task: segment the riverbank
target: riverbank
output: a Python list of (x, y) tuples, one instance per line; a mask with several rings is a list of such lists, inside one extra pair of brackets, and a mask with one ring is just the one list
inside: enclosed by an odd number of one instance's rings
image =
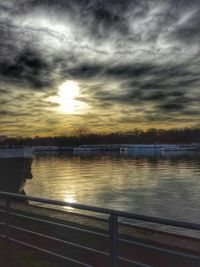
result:
[[(12, 224), (30, 231), (36, 231), (44, 235), (50, 235), (56, 237), (54, 238), (65, 240), (109, 253), (110, 244), (108, 238), (101, 237), (97, 237), (91, 234), (81, 232), (74, 229), (76, 227), (87, 230), (105, 234), (108, 234), (108, 223), (106, 219), (95, 218), (87, 215), (83, 215), (71, 212), (62, 211), (40, 207), (33, 206), (26, 203), (16, 202), (12, 204), (14, 214), (18, 213), (22, 215), (34, 217), (41, 220), (46, 220), (55, 222), (60, 225), (54, 226), (47, 223), (32, 221), (27, 218), (22, 218), (12, 215)], [(185, 252), (195, 255), (200, 255), (200, 239), (196, 238), (148, 229), (144, 227), (119, 224), (119, 236), (128, 240), (133, 240), (143, 244), (156, 246), (162, 248), (173, 249), (174, 251)], [(43, 247), (48, 250), (75, 258), (84, 262), (88, 262), (94, 266), (109, 266), (108, 261), (108, 257), (102, 257), (96, 254), (88, 254), (88, 252), (81, 249), (72, 248), (69, 246), (62, 246), (54, 241), (49, 242), (46, 238), (41, 238), (39, 239), (34, 236), (27, 233), (22, 233), (16, 229), (12, 229), (12, 234), (16, 238), (29, 243)], [(177, 265), (168, 264), (171, 257), (167, 257), (161, 253), (138, 247), (119, 244), (120, 252), (123, 256), (147, 263), (151, 263), (155, 266), (163, 266), (177, 267)], [(187, 263), (182, 263), (178, 266), (199, 266), (197, 265), (189, 265)], [(62, 226), (70, 226), (73, 227), (68, 229)], [(119, 265), (123, 267), (127, 265)]]

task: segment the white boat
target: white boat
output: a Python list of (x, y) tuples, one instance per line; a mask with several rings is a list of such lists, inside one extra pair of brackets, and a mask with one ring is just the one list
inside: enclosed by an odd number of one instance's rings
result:
[(163, 149), (163, 151), (185, 151), (196, 150), (200, 149), (200, 145), (198, 144), (175, 144), (177, 145), (171, 144), (167, 144), (169, 145), (165, 145)]
[(86, 146), (88, 145), (81, 145), (83, 146), (75, 147), (74, 148), (74, 152), (87, 152), (92, 150), (91, 147)]
[(59, 146), (34, 146), (33, 149), (34, 152), (52, 152), (59, 151), (60, 147), (59, 149)]
[(32, 158), (33, 154), (32, 152), (32, 148), (30, 147), (26, 147), (28, 148), (0, 148), (0, 158)]
[(195, 150), (199, 150), (200, 148), (200, 144), (194, 143), (190, 144), (136, 144), (124, 145), (120, 147), (120, 151), (123, 152), (133, 151), (136, 152), (147, 152), (151, 150), (152, 151), (173, 151), (184, 151)]
[(157, 150), (162, 150), (164, 147), (164, 145), (156, 144), (137, 144), (131, 145), (132, 144), (128, 145), (124, 145), (120, 147), (120, 151), (122, 152), (125, 151), (123, 152), (132, 151), (142, 151)]

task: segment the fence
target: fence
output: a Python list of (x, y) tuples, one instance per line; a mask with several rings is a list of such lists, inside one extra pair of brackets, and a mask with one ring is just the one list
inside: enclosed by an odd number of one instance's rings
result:
[[(200, 224), (191, 223), (182, 221), (180, 222), (174, 220), (142, 215), (102, 208), (54, 200), (22, 195), (4, 192), (0, 192), (0, 199), (5, 200), (5, 208), (0, 210), (5, 216), (5, 220), (0, 222), (5, 228), (5, 233), (0, 235), (3, 238), (10, 242), (18, 243), (22, 245), (59, 258), (78, 265), (81, 266), (90, 267), (95, 266), (51, 251), (19, 240), (11, 235), (11, 230), (14, 229), (28, 234), (37, 236), (39, 238), (46, 238), (52, 241), (58, 242), (62, 244), (66, 244), (79, 249), (87, 250), (88, 254), (91, 255), (95, 253), (107, 258), (109, 263), (108, 266), (116, 267), (119, 266), (129, 266), (142, 267), (159, 266), (151, 262), (149, 263), (142, 259), (136, 260), (121, 255), (119, 243), (151, 251), (155, 251), (167, 257), (174, 257), (182, 262), (181, 265), (173, 265), (176, 266), (200, 266), (200, 256), (192, 254), (188, 252), (175, 250), (134, 240), (127, 238), (118, 234), (119, 218), (123, 218), (171, 226), (187, 229), (200, 230)], [(108, 232), (105, 233), (70, 225), (59, 223), (52, 220), (47, 220), (35, 217), (30, 214), (26, 215), (12, 208), (12, 201), (31, 201), (48, 205), (54, 205), (64, 207), (70, 207), (84, 211), (88, 211), (103, 214), (108, 216)], [(84, 245), (82, 245), (44, 234), (11, 224), (11, 215), (30, 220), (36, 222), (50, 224), (56, 227), (58, 226), (98, 236), (109, 239), (109, 251), (98, 250)], [(155, 258), (152, 262), (156, 262)]]

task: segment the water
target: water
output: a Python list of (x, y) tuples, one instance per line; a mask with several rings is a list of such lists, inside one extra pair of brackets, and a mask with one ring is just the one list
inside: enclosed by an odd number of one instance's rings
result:
[(127, 155), (113, 154), (93, 154), (36, 156), (32, 164), (32, 172), (33, 178), (26, 181), (25, 190), (26, 194), (42, 197), (63, 200), (74, 203), (78, 203), (110, 208), (126, 211), (163, 217), (195, 222), (200, 222), (200, 152), (187, 152), (186, 153), (150, 154), (132, 154)]

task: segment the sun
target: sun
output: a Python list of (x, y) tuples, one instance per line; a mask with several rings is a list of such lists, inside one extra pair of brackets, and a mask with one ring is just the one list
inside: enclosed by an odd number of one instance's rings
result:
[(79, 97), (79, 93), (80, 89), (78, 83), (74, 81), (67, 81), (65, 82), (59, 86), (59, 90), (58, 94), (61, 100), (66, 101), (70, 100), (68, 101), (74, 100), (78, 95)]
[(59, 86), (58, 96), (59, 96), (60, 109), (62, 112), (66, 112), (68, 113), (72, 112), (76, 110), (80, 103), (76, 99), (80, 94), (80, 88), (77, 82), (73, 81), (67, 81), (65, 82)]
[(77, 81), (68, 80), (60, 85), (59, 88), (57, 96), (53, 96), (49, 98), (50, 102), (59, 104), (59, 111), (62, 113), (77, 113), (83, 111), (85, 107), (86, 109), (86, 104), (77, 99), (80, 97), (80, 87)]

